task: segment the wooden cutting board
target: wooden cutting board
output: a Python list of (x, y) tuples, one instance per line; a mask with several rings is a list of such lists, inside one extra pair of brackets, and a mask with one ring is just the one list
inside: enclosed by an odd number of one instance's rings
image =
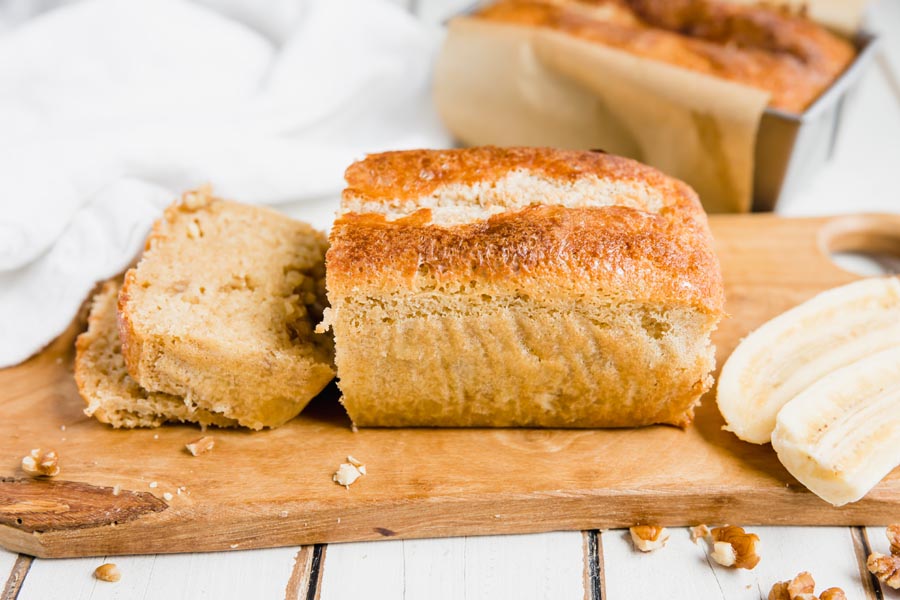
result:
[[(71, 373), (73, 342), (75, 325), (41, 354), (19, 367), (0, 371), (0, 546), (41, 557), (226, 550), (341, 541), (628, 527), (637, 523), (670, 525), (709, 524), (884, 525), (900, 517), (900, 469), (894, 471), (861, 502), (835, 509), (805, 490), (782, 468), (770, 446), (747, 445), (725, 431), (712, 395), (706, 397), (693, 426), (684, 431), (664, 426), (626, 430), (351, 430), (332, 386), (292, 423), (271, 432), (210, 431), (217, 443), (211, 453), (193, 458), (183, 446), (200, 435), (194, 426), (168, 426), (153, 430), (116, 431), (84, 416)], [(768, 215), (712, 217), (712, 224), (725, 277), (730, 316), (715, 334), (720, 364), (743, 335), (767, 319), (825, 289), (856, 279), (829, 262), (826, 249), (900, 252), (900, 215), (789, 220)], [(18, 465), (32, 447), (54, 447), (60, 455), (61, 475), (47, 482), (25, 478)], [(369, 472), (348, 490), (332, 482), (332, 474), (349, 453), (367, 464)]]

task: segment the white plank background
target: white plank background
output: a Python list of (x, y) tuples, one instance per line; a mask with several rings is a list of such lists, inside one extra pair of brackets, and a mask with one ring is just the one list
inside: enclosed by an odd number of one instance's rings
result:
[(17, 554), (8, 551), (0, 548), (0, 592), (3, 588), (2, 583), (6, 581), (17, 559)]
[[(315, 597), (331, 600), (398, 598), (437, 600), (455, 598), (479, 599), (510, 598), (592, 599), (592, 589), (584, 589), (585, 543), (579, 531), (550, 534), (337, 544), (326, 547)], [(693, 545), (685, 528), (673, 529), (669, 544), (657, 553), (643, 554), (633, 550), (626, 531), (614, 530), (600, 534), (599, 544), (606, 597), (614, 600), (638, 598), (703, 599), (707, 598), (764, 599), (773, 583), (808, 569), (822, 588), (842, 586), (850, 600), (877, 598), (900, 600), (900, 593), (877, 585), (877, 596), (870, 577), (861, 574), (853, 539), (856, 530), (849, 528), (820, 528), (748, 527), (762, 538), (761, 563), (753, 572), (725, 569), (709, 561), (705, 545)], [(137, 598), (145, 599), (252, 598), (283, 598), (299, 548), (220, 553), (53, 560), (34, 560), (17, 597), (22, 600)], [(782, 214), (802, 215), (860, 211), (900, 211), (900, 0), (880, 0), (870, 9), (869, 28), (884, 33), (884, 55), (866, 76), (844, 122), (836, 155), (831, 164), (811, 182), (807, 190), (778, 207)], [(472, 5), (471, 0), (395, 0), (431, 23), (441, 23), (454, 12)], [(93, 569), (107, 560), (118, 563), (123, 579), (116, 584), (93, 580)], [(867, 528), (866, 536), (873, 551), (888, 552), (884, 528)], [(0, 594), (17, 556), (0, 549)], [(327, 220), (329, 207), (324, 204), (312, 210)]]
[(397, 598), (429, 600), (435, 598), (465, 598), (469, 600), (511, 598), (523, 600), (549, 598), (582, 598), (584, 594), (583, 583), (583, 541), (581, 532), (557, 532), (524, 536), (503, 536), (334, 544), (328, 546), (323, 575), (321, 599), (326, 600), (368, 597)]
[[(189, 600), (228, 598), (284, 598), (286, 586), (291, 574), (297, 549), (289, 547), (264, 550), (168, 555), (46, 560), (35, 560), (19, 593), (19, 600), (104, 600), (138, 598), (150, 599)], [(119, 582), (102, 582), (93, 577), (93, 570), (106, 562), (115, 562), (123, 576)]]

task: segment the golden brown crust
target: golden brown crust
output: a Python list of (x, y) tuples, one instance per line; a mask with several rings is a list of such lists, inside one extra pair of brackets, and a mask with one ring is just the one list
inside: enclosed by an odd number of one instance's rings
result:
[(800, 113), (819, 96), (853, 59), (855, 52), (851, 44), (805, 18), (779, 9), (761, 6), (748, 6), (704, 0), (505, 0), (479, 11), (475, 17), (499, 22), (548, 28), (635, 54), (768, 91), (772, 94), (770, 106), (788, 111)]
[[(350, 290), (420, 291), (436, 284), (477, 281), (514, 293), (526, 289), (536, 292), (603, 295), (637, 301), (653, 301), (694, 307), (710, 313), (722, 313), (724, 302), (722, 281), (704, 213), (694, 192), (687, 186), (651, 168), (606, 154), (538, 149), (509, 149), (482, 148), (463, 151), (420, 151), (374, 155), (348, 169), (358, 186), (364, 172), (373, 172), (368, 181), (382, 181), (405, 194), (413, 194), (411, 164), (424, 163), (431, 153), (435, 162), (451, 155), (453, 179), (471, 181), (473, 175), (462, 170), (466, 164), (476, 164), (487, 177), (495, 177), (518, 165), (540, 164), (546, 173), (562, 173), (561, 178), (587, 175), (640, 178), (654, 188), (662, 189), (671, 204), (654, 213), (618, 206), (568, 208), (559, 206), (531, 206), (519, 211), (504, 212), (483, 220), (447, 227), (429, 225), (427, 208), (405, 218), (389, 221), (381, 214), (344, 214), (334, 222), (327, 259), (329, 294), (342, 294)], [(367, 182), (365, 190), (369, 197), (380, 197), (384, 194)], [(513, 162), (510, 157), (528, 157), (530, 152), (540, 160)], [(403, 169), (392, 178), (383, 169)], [(493, 167), (489, 159), (492, 154), (502, 159)]]
[(656, 188), (668, 196), (679, 197), (693, 195), (693, 191), (679, 181), (666, 176), (659, 171), (636, 161), (598, 151), (587, 152), (546, 148), (504, 147), (485, 146), (465, 149), (393, 151), (370, 155), (347, 168), (345, 174), (347, 185), (343, 194), (344, 198), (379, 202), (413, 199), (428, 195), (443, 186), (496, 182), (512, 171), (520, 169), (564, 183), (571, 183), (588, 175), (594, 175), (605, 180), (620, 182), (639, 182)]

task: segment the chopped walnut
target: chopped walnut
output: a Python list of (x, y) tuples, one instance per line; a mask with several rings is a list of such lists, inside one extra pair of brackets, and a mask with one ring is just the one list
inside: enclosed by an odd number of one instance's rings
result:
[(359, 477), (366, 474), (365, 465), (361, 463), (352, 457), (348, 456), (348, 462), (340, 464), (338, 469), (333, 476), (333, 481), (343, 486), (348, 489), (350, 485), (354, 483)]
[(824, 590), (818, 598), (814, 593), (815, 589), (815, 582), (809, 572), (800, 572), (793, 580), (776, 583), (769, 592), (768, 600), (846, 600), (846, 596), (844, 592), (841, 588), (834, 587)]
[(670, 534), (666, 528), (657, 526), (634, 526), (629, 529), (633, 543), (637, 549), (643, 552), (650, 552), (665, 546)]
[(94, 570), (94, 577), (99, 580), (110, 582), (118, 582), (121, 578), (121, 574), (115, 563), (105, 563)]
[(706, 539), (710, 534), (710, 530), (705, 524), (701, 524), (690, 528), (690, 537), (692, 542), (696, 544), (699, 539)]
[(878, 553), (873, 553), (868, 557), (867, 566), (869, 572), (876, 576), (879, 581), (894, 589), (900, 589), (900, 556), (894, 555), (890, 556)]
[(794, 600), (804, 599), (814, 600), (814, 595), (815, 583), (810, 573), (806, 572), (801, 572), (793, 580), (775, 583), (769, 593), (768, 600)]
[(347, 460), (350, 464), (357, 468), (362, 475), (366, 475), (367, 473), (366, 469), (366, 465), (361, 462), (353, 457), (348, 455)]
[(39, 448), (31, 450), (30, 454), (22, 458), (21, 464), (22, 470), (27, 474), (33, 477), (52, 477), (58, 475), (60, 471), (57, 454), (53, 449), (44, 451)]
[(892, 555), (900, 555), (900, 524), (888, 526), (886, 534), (890, 545), (890, 550)]
[(195, 457), (208, 452), (212, 450), (215, 444), (214, 438), (210, 436), (203, 436), (185, 445), (186, 449)]
[(734, 568), (753, 569), (759, 562), (761, 557), (757, 554), (760, 538), (755, 534), (748, 534), (742, 527), (732, 526), (712, 528), (710, 533), (713, 544), (713, 552), (709, 555), (720, 565)]

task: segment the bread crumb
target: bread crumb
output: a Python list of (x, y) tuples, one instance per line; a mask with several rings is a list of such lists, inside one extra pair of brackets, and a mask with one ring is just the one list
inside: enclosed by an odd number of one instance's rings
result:
[(285, 518), (289, 516), (289, 512), (286, 510), (284, 510), (280, 512), (279, 515), (281, 518)]
[(163, 495), (164, 500), (168, 501), (167, 502), (172, 500), (173, 499), (173, 495), (171, 493), (167, 492), (166, 491)]
[(112, 495), (115, 496), (119, 496), (121, 492), (121, 486), (117, 484), (116, 486), (115, 484), (112, 490)]
[(666, 528), (657, 526), (634, 526), (629, 529), (632, 540), (636, 548), (642, 552), (650, 552), (658, 549), (664, 547), (670, 535)]
[(214, 448), (215, 440), (212, 436), (203, 436), (186, 444), (186, 449), (195, 457), (208, 452)]
[(149, 488), (153, 489), (158, 487), (158, 483), (157, 481), (153, 481), (149, 483)]
[(53, 477), (59, 474), (60, 470), (58, 462), (58, 455), (55, 450), (49, 449), (45, 451), (39, 448), (31, 449), (29, 454), (22, 458), (21, 465), (22, 470), (31, 477)]
[(114, 563), (106, 563), (101, 565), (95, 569), (93, 574), (96, 579), (108, 582), (118, 582), (121, 578), (121, 574), (116, 564)]

